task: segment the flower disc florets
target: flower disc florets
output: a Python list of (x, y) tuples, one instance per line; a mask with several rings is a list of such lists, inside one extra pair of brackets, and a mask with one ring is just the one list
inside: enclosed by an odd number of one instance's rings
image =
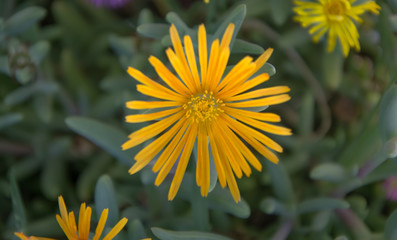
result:
[(222, 100), (214, 98), (213, 92), (209, 92), (206, 90), (205, 92), (191, 97), (188, 103), (183, 106), (186, 110), (186, 117), (188, 118), (192, 117), (195, 122), (202, 122), (211, 121), (218, 116), (219, 116), (219, 112), (225, 112), (220, 108), (225, 105)]
[(327, 17), (329, 21), (334, 21), (338, 22), (343, 21), (344, 17), (345, 16), (347, 11), (349, 11), (351, 7), (349, 2), (345, 0), (336, 0), (334, 1), (330, 1), (325, 4), (324, 5), (324, 12)]

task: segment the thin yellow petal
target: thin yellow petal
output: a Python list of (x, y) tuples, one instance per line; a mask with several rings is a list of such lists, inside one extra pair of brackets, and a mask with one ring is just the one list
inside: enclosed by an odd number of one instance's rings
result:
[(198, 133), (197, 152), (198, 155), (197, 158), (196, 177), (197, 185), (201, 187), (201, 195), (203, 196), (207, 196), (209, 191), (210, 179), (210, 174), (209, 155), (207, 134), (207, 130), (205, 126), (201, 124), (200, 124)]
[(165, 117), (182, 110), (181, 106), (177, 108), (175, 108), (158, 112), (146, 114), (141, 114), (127, 115), (125, 119), (126, 122), (131, 123), (136, 123), (149, 121), (154, 120)]
[(93, 240), (99, 240), (100, 237), (102, 233), (106, 223), (108, 215), (108, 210), (107, 208), (102, 211), (98, 224), (96, 228), (95, 234), (93, 238)]
[(124, 217), (124, 218), (119, 221), (112, 229), (103, 239), (104, 240), (111, 240), (121, 231), (128, 221), (128, 219)]
[(290, 88), (286, 86), (274, 86), (276, 87), (272, 87), (259, 89), (249, 92), (235, 96), (227, 98), (224, 98), (224, 102), (233, 101), (237, 101), (249, 99), (262, 97), (267, 96), (280, 94), (289, 92), (290, 90)]
[(184, 102), (186, 98), (176, 94), (171, 94), (161, 90), (151, 87), (144, 85), (138, 84), (137, 87), (137, 91), (142, 93), (142, 94), (160, 99), (169, 100), (171, 101)]
[(216, 169), (219, 182), (222, 188), (224, 188), (226, 185), (226, 179), (224, 167), (220, 158), (218, 149), (215, 139), (213, 135), (211, 126), (207, 126), (207, 129), (210, 143), (211, 147), (212, 157), (213, 155), (214, 162)]
[(240, 102), (227, 103), (227, 106), (232, 107), (238, 108), (257, 107), (271, 105), (279, 104), (287, 101), (290, 100), (290, 96), (286, 94), (282, 94), (282, 95), (273, 96), (264, 98), (246, 101)]
[(199, 27), (198, 35), (199, 49), (199, 59), (200, 65), (201, 79), (202, 83), (205, 83), (206, 82), (207, 74), (207, 63), (208, 59), (207, 46), (207, 40), (205, 27), (202, 23)]
[(180, 106), (182, 105), (178, 102), (170, 101), (129, 101), (127, 102), (126, 103), (126, 107), (130, 109), (149, 109), (160, 108), (171, 107)]
[(253, 71), (253, 72), (257, 72), (267, 61), (269, 59), (273, 52), (273, 48), (269, 48), (257, 58), (255, 62), (256, 67), (255, 68)]
[(197, 67), (196, 59), (195, 55), (192, 41), (189, 35), (186, 35), (184, 38), (185, 49), (190, 69), (191, 72), (194, 80), (194, 84), (197, 90), (197, 91), (201, 91), (201, 85), (200, 78)]
[(175, 175), (171, 184), (169, 192), (168, 197), (169, 200), (173, 200), (175, 197), (178, 191), (184, 175), (193, 147), (195, 141), (197, 136), (198, 129), (197, 124), (192, 124), (191, 128), (191, 132), (190, 132), (186, 141), (186, 144), (183, 150), (176, 170)]

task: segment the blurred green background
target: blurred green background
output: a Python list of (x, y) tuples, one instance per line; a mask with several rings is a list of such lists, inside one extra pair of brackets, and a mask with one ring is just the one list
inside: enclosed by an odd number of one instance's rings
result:
[[(81, 202), (86, 202), (99, 212), (104, 208), (111, 209), (107, 227), (112, 227), (123, 216), (130, 220), (118, 239), (139, 239), (147, 236), (156, 239), (186, 239), (189, 235), (197, 239), (325, 239), (397, 239), (397, 203), (386, 196), (392, 187), (384, 187), (384, 180), (397, 174), (397, 160), (388, 152), (396, 149), (397, 125), (397, 97), (395, 84), (397, 77), (397, 2), (393, 0), (376, 1), (382, 8), (379, 16), (363, 14), (364, 21), (359, 28), (362, 52), (353, 52), (345, 59), (340, 49), (327, 54), (325, 41), (315, 44), (306, 30), (293, 20), (293, 0), (213, 0), (208, 5), (199, 0), (132, 0), (119, 9), (98, 8), (84, 0), (0, 0), (0, 239), (12, 239), (14, 230), (31, 235), (66, 239), (54, 216), (58, 212), (57, 197), (62, 194), (69, 209), (76, 213)], [(133, 66), (154, 78), (154, 72), (147, 59), (151, 54), (165, 60), (164, 50), (170, 43), (167, 37), (169, 24), (173, 23), (187, 33), (204, 22), (208, 32), (213, 33), (217, 26), (231, 18), (242, 25), (232, 52), (231, 65), (245, 55), (257, 56), (269, 47), (276, 49), (269, 61), (277, 70), (267, 85), (288, 85), (291, 89), (292, 101), (268, 109), (281, 115), (284, 125), (293, 129), (293, 137), (274, 137), (286, 150), (279, 155), (281, 164), (274, 165), (262, 158), (264, 169), (238, 181), (243, 201), (236, 205), (228, 192), (218, 186), (206, 198), (202, 198), (193, 178), (192, 165), (174, 202), (167, 201), (169, 181), (159, 187), (153, 185), (154, 175), (148, 167), (132, 177), (127, 172), (139, 147), (122, 153), (120, 146), (127, 138), (127, 134), (145, 125), (124, 123), (124, 116), (129, 113), (124, 106), (126, 101), (145, 98), (135, 90), (136, 81), (126, 74), (127, 66)]]

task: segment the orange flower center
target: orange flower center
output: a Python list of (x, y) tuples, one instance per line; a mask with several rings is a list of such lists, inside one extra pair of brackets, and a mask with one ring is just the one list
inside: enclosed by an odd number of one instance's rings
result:
[(187, 104), (182, 107), (187, 108), (186, 117), (192, 117), (194, 121), (199, 122), (211, 121), (216, 118), (219, 114), (219, 112), (224, 112), (221, 108), (223, 101), (214, 97), (213, 93), (206, 90), (205, 92), (191, 97)]
[(339, 22), (343, 20), (346, 15), (347, 11), (351, 8), (350, 3), (346, 0), (330, 0), (326, 2), (323, 7), (324, 11), (324, 13), (327, 17), (329, 21)]

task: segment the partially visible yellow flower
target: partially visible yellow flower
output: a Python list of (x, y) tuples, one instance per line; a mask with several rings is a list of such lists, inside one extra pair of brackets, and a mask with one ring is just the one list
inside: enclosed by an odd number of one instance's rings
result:
[(356, 51), (360, 51), (359, 36), (355, 23), (360, 23), (363, 21), (359, 16), (368, 11), (378, 15), (380, 8), (374, 1), (370, 0), (364, 3), (356, 3), (356, 0), (315, 0), (318, 2), (313, 2), (294, 0), (296, 6), (293, 11), (297, 13), (295, 20), (301, 23), (302, 27), (310, 27), (309, 33), (313, 35), (313, 39), (316, 43), (326, 32), (328, 35), (328, 51), (334, 51), (337, 37), (342, 45), (344, 56), (348, 56), (350, 48), (354, 48)]
[(208, 4), (210, 0), (204, 0), (205, 3)]
[(176, 74), (172, 72), (156, 57), (152, 56), (148, 59), (160, 78), (164, 81), (164, 86), (152, 80), (136, 69), (129, 67), (127, 72), (141, 84), (137, 84), (138, 91), (146, 95), (160, 99), (160, 101), (130, 101), (126, 103), (127, 109), (167, 109), (147, 114), (137, 114), (126, 116), (126, 122), (134, 123), (158, 120), (154, 123), (130, 134), (129, 140), (122, 145), (123, 150), (134, 147), (160, 134), (160, 136), (140, 151), (135, 157), (136, 162), (129, 170), (130, 175), (138, 172), (157, 156), (157, 160), (153, 167), (153, 172), (159, 172), (154, 184), (160, 186), (175, 164), (177, 168), (167, 198), (171, 201), (176, 195), (180, 186), (192, 152), (193, 146), (197, 142), (196, 184), (200, 187), (202, 196), (208, 196), (210, 181), (210, 166), (209, 153), (213, 156), (215, 166), (220, 184), (223, 188), (228, 186), (235, 201), (240, 201), (240, 193), (234, 176), (241, 178), (243, 174), (249, 177), (252, 171), (250, 165), (260, 172), (263, 167), (246, 143), (263, 156), (274, 163), (279, 161), (273, 151), (282, 152), (283, 148), (264, 133), (280, 135), (291, 135), (291, 130), (274, 124), (281, 121), (280, 116), (272, 113), (256, 112), (254, 108), (279, 104), (288, 101), (290, 88), (285, 85), (251, 90), (270, 79), (267, 73), (256, 74), (272, 54), (273, 49), (268, 49), (255, 60), (247, 55), (229, 71), (225, 73), (230, 54), (230, 44), (234, 30), (234, 24), (230, 23), (221, 39), (216, 39), (211, 43), (211, 48), (207, 48), (207, 37), (204, 25), (198, 27), (198, 55), (196, 55), (191, 37), (186, 34), (182, 42), (175, 26), (170, 27), (170, 36), (174, 49), (168, 48), (166, 53)]
[[(58, 222), (65, 234), (69, 240), (89, 240), (90, 227), (91, 223), (91, 213), (92, 211), (90, 207), (86, 207), (86, 203), (82, 203), (80, 209), (78, 223), (77, 227), (74, 212), (72, 211), (68, 213), (65, 203), (61, 195), (58, 199), (60, 212), (61, 215), (56, 216)], [(100, 237), (105, 226), (108, 215), (108, 209), (104, 209), (101, 215), (97, 226), (95, 232), (95, 234), (92, 240), (98, 240)], [(114, 238), (122, 229), (126, 224), (128, 220), (124, 216), (116, 225), (102, 240), (110, 240)]]
[(31, 237), (26, 236), (21, 232), (22, 233), (15, 232), (14, 234), (22, 240), (54, 240), (56, 239), (48, 238), (39, 237), (33, 236), (29, 236)]

